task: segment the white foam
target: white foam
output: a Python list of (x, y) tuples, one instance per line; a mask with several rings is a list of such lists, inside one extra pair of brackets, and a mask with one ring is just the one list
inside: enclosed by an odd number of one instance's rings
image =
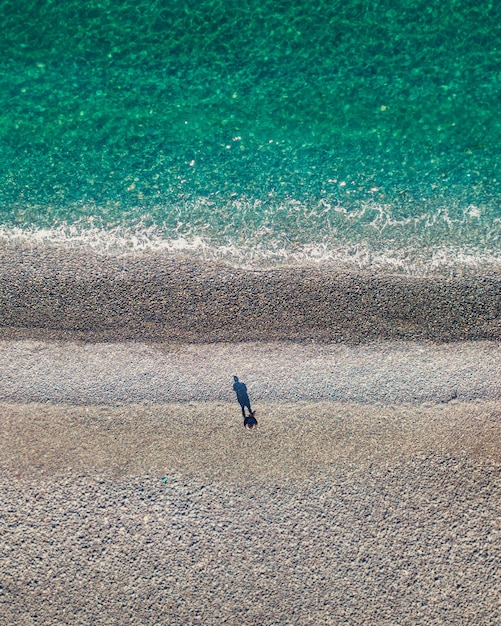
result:
[[(269, 220), (254, 230), (249, 228), (243, 237), (228, 236), (216, 242), (208, 236), (188, 232), (176, 234), (179, 229), (169, 232), (157, 226), (147, 226), (142, 221), (133, 226), (100, 227), (98, 220), (90, 217), (71, 224), (64, 223), (54, 228), (28, 228), (0, 226), (0, 244), (31, 246), (57, 246), (69, 249), (87, 249), (99, 254), (128, 255), (140, 255), (147, 252), (162, 252), (168, 255), (187, 257), (204, 260), (220, 260), (237, 267), (261, 267), (324, 264), (343, 270), (387, 272), (417, 275), (478, 273), (501, 270), (501, 220), (491, 221), (491, 231), (476, 230), (474, 234), (479, 240), (475, 244), (460, 240), (480, 219), (482, 211), (479, 207), (467, 207), (460, 218), (453, 218), (445, 208), (434, 213), (396, 219), (389, 207), (372, 203), (363, 204), (355, 211), (321, 201), (316, 205), (307, 207), (298, 201), (288, 200), (286, 208), (288, 212), (295, 211), (303, 215), (325, 216), (325, 229), (320, 242), (303, 244), (288, 241), (285, 234), (275, 230), (273, 223), (274, 211), (272, 207), (260, 207), (263, 215), (269, 214)], [(247, 202), (239, 198), (231, 203), (231, 208), (249, 214), (256, 210), (259, 201)], [(346, 242), (347, 231), (353, 235), (354, 242)], [(198, 202), (206, 205), (208, 200), (201, 197)], [(422, 241), (425, 234), (428, 240)]]

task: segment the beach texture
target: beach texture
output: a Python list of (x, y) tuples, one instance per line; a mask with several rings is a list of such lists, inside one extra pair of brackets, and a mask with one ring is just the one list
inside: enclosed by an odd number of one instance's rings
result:
[[(24, 340), (1, 342), (0, 410), (1, 480), (0, 614), (4, 623), (17, 625), (108, 624), (456, 624), (497, 624), (500, 617), (500, 474), (501, 412), (498, 343), (492, 342), (428, 345), (415, 342), (385, 342), (353, 346), (324, 344), (165, 344), (56, 342)], [(260, 425), (254, 432), (246, 431), (230, 385), (234, 372), (247, 382)]]
[[(151, 255), (108, 256), (48, 247), (2, 248), (0, 283), (0, 623), (18, 626), (185, 624), (243, 625), (394, 624), (494, 625), (500, 622), (500, 486), (501, 400), (499, 276), (412, 277), (342, 273), (326, 268), (239, 269)], [(259, 424), (256, 431), (246, 432), (231, 386), (234, 373), (247, 383)]]
[(222, 402), (110, 407), (2, 403), (0, 598), (0, 612), (4, 624), (313, 624), (498, 624), (500, 616), (499, 540), (501, 407), (498, 401), (462, 402), (437, 405), (367, 405), (326, 402), (271, 402), (258, 404), (259, 428), (251, 433), (243, 429), (237, 405)]
[(363, 403), (447, 403), (452, 401), (501, 400), (501, 348), (498, 342), (490, 341), (443, 344), (385, 341), (351, 346), (344, 344), (274, 342), (218, 343), (200, 344), (119, 342), (99, 343), (28, 340), (0, 340), (0, 401), (65, 403), (70, 404), (163, 403), (201, 401), (235, 402), (232, 376), (238, 374), (247, 384), (253, 401), (347, 401)]
[(383, 339), (436, 341), (497, 340), (501, 339), (501, 276), (497, 273), (459, 276), (414, 276), (343, 272), (324, 266), (257, 269), (239, 269), (220, 263), (174, 258), (166, 254), (108, 255), (48, 246), (17, 246), (1, 245), (0, 250), (0, 336), (4, 338), (25, 338), (46, 337), (92, 341), (180, 341), (184, 342), (304, 340), (357, 343)]
[[(487, 625), (500, 625), (501, 242), (499, 152), (501, 143), (500, 2), (375, 0), (277, 2), (273, 0), (128, 1), (84, 0), (14, 2), (1, 2), (0, 253), (0, 626), (150, 626)], [(232, 386), (234, 374), (246, 381), (259, 426), (246, 432)]]

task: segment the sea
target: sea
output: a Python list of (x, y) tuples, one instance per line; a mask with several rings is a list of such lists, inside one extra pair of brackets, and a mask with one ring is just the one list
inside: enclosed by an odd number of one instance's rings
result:
[(0, 0), (0, 242), (81, 247), (101, 252), (132, 254), (153, 250), (202, 260), (218, 259), (237, 266), (283, 266), (309, 264), (418, 275), (499, 270), (501, 260), (501, 2), (489, 0), (221, 0)]

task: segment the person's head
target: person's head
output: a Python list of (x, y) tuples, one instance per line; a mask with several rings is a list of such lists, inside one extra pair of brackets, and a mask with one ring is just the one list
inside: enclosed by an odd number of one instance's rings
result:
[(245, 418), (244, 423), (245, 427), (250, 430), (252, 430), (256, 425), (257, 427), (257, 421), (254, 416), (255, 415), (255, 411), (251, 412), (249, 412), (249, 415)]
[(239, 381), (238, 377), (237, 376), (233, 376), (235, 384), (236, 383), (240, 382)]

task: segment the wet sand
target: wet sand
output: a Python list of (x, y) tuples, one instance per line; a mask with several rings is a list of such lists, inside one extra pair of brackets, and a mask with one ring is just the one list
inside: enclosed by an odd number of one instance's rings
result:
[(195, 261), (158, 254), (114, 256), (48, 246), (36, 247), (2, 245), (0, 249), (0, 338), (35, 338), (76, 339), (87, 341), (179, 341), (184, 342), (306, 340), (357, 343), (376, 340), (421, 340), (441, 342), (472, 340), (499, 340), (501, 336), (501, 275), (497, 273), (468, 276), (437, 276), (419, 277), (362, 273), (342, 273), (326, 266), (265, 269), (236, 269), (222, 263)]

